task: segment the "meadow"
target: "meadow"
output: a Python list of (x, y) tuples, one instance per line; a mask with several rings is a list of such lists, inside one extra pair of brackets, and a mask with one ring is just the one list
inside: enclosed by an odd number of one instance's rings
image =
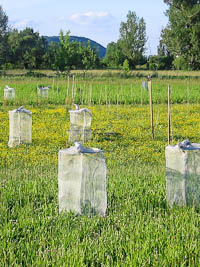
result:
[[(172, 144), (185, 139), (200, 143), (200, 80), (190, 77), (183, 79), (164, 79), (158, 78), (152, 79), (153, 89), (155, 140), (152, 140), (150, 124), (148, 100), (148, 92), (140, 86), (144, 77), (118, 78), (114, 77), (76, 78), (74, 84), (71, 76), (68, 84), (67, 78), (46, 77), (40, 78), (33, 77), (25, 78), (21, 76), (1, 76), (0, 81), (0, 96), (1, 100), (0, 111), (0, 230), (0, 266), (200, 266), (200, 247), (199, 243), (200, 215), (199, 210), (192, 207), (175, 208), (169, 208), (166, 203), (165, 168), (165, 158), (164, 151), (168, 143), (167, 130), (167, 87), (169, 83), (172, 91)], [(71, 145), (68, 141), (69, 118), (68, 109), (73, 98), (74, 102), (90, 109), (93, 115), (92, 124), (92, 139), (84, 145), (104, 149), (107, 167), (107, 181), (108, 209), (105, 217), (97, 217), (77, 216), (72, 213), (58, 214), (58, 151)], [(8, 112), (22, 104), (32, 112), (33, 120), (32, 145), (21, 145), (12, 149), (7, 146), (9, 134), (9, 123)], [(6, 84), (16, 89), (16, 99), (12, 101), (2, 101), (3, 89)], [(37, 88), (39, 84), (50, 85), (49, 98), (44, 100), (37, 97)]]
[[(62, 105), (66, 104), (66, 97), (73, 100), (73, 102), (84, 105), (89, 105), (128, 104), (148, 104), (149, 98), (148, 91), (142, 88), (142, 82), (146, 80), (147, 75), (152, 75), (153, 93), (153, 101), (158, 104), (167, 103), (167, 88), (169, 84), (171, 87), (171, 99), (172, 103), (199, 103), (200, 99), (199, 78), (200, 72), (180, 72), (180, 73), (168, 71), (152, 72), (132, 72), (129, 76), (124, 78), (124, 73), (115, 71), (96, 72), (92, 71), (87, 73), (85, 77), (82, 72), (72, 72), (69, 77), (67, 76), (58, 76), (53, 72), (36, 72), (30, 75), (24, 72), (16, 72), (8, 72), (6, 76), (0, 76), (0, 104), (3, 104), (3, 90), (6, 84), (7, 85), (16, 89), (16, 98), (14, 103), (8, 103), (6, 104), (27, 105), (32, 105), (37, 106), (42, 100), (38, 98), (37, 91), (37, 87), (41, 85), (51, 87), (47, 103), (51, 104)], [(73, 76), (75, 77), (74, 82), (73, 81)]]

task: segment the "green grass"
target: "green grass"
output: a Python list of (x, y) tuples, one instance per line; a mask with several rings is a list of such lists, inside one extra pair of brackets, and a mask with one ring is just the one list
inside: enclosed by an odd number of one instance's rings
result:
[[(12, 149), (7, 148), (8, 136), (8, 112), (13, 106), (0, 107), (1, 126), (0, 131), (0, 220), (0, 266), (200, 266), (200, 245), (199, 240), (200, 216), (199, 211), (192, 207), (176, 208), (168, 209), (166, 201), (164, 148), (167, 144), (167, 105), (155, 105), (155, 141), (151, 137), (148, 106), (129, 106), (125, 105), (113, 106), (91, 106), (93, 117), (92, 127), (93, 139), (86, 145), (104, 149), (108, 171), (107, 176), (108, 209), (105, 217), (97, 217), (77, 216), (72, 213), (58, 214), (58, 188), (57, 153), (60, 148), (69, 147), (66, 131), (69, 125), (69, 117), (65, 114), (63, 106), (52, 105), (45, 107), (36, 107), (33, 111), (33, 144), (28, 146), (23, 145)], [(180, 139), (188, 138), (192, 141), (200, 142), (200, 105), (192, 105), (187, 110), (187, 105), (172, 105), (174, 144)]]
[[(149, 100), (149, 94), (141, 85), (146, 78), (139, 78), (135, 76), (125, 79), (117, 75), (113, 77), (111, 76), (106, 77), (98, 75), (90, 76), (88, 75), (85, 79), (76, 73), (75, 75), (74, 94), (73, 102), (84, 105), (97, 104), (147, 104)], [(18, 76), (0, 76), (0, 104), (3, 104), (3, 90), (6, 84), (16, 89), (16, 97), (14, 101), (7, 101), (6, 105), (33, 105), (35, 106), (48, 103), (51, 104), (65, 104), (66, 98), (68, 93), (68, 98), (72, 98), (72, 77), (70, 77), (69, 89), (67, 94), (67, 77), (42, 77), (42, 78)], [(166, 75), (162, 71), (159, 75), (160, 78), (152, 78), (153, 96), (153, 103), (167, 103), (167, 90), (169, 84), (171, 87), (171, 99), (172, 103), (199, 103), (200, 97), (200, 79), (192, 78), (193, 73), (192, 73), (184, 79), (180, 79), (180, 73), (172, 72), (167, 76), (174, 74), (177, 79), (166, 79)], [(41, 84), (52, 87), (50, 88), (48, 100), (39, 99), (37, 92), (37, 86)]]
[[(200, 109), (199, 105), (200, 97), (200, 80), (195, 78), (183, 79), (179, 78), (188, 74), (181, 72), (159, 72), (159, 78), (153, 78), (153, 91), (155, 130), (155, 141), (151, 140), (150, 122), (149, 121), (148, 92), (141, 88), (141, 84), (145, 77), (139, 79), (137, 73), (132, 77), (125, 79), (117, 77), (118, 73), (97, 74), (93, 73), (84, 78), (77, 74), (75, 81), (75, 97), (74, 102), (88, 107), (92, 110), (93, 118), (92, 126), (93, 140), (86, 145), (104, 149), (108, 171), (107, 176), (108, 209), (105, 218), (95, 216), (91, 218), (86, 216), (77, 216), (72, 213), (58, 214), (58, 183), (57, 156), (59, 149), (69, 147), (66, 132), (69, 126), (69, 115), (64, 111), (55, 110), (59, 108), (65, 111), (65, 105), (67, 90), (67, 78), (46, 77), (40, 78), (17, 76), (0, 76), (0, 105), (0, 117), (0, 266), (200, 266), (200, 245), (199, 241), (200, 213), (192, 207), (176, 208), (171, 209), (167, 207), (166, 198), (164, 149), (167, 144), (167, 105), (156, 105), (167, 103), (167, 86), (171, 85), (172, 109), (173, 143), (186, 139), (200, 143)], [(8, 136), (8, 111), (19, 105), (23, 105), (30, 110), (34, 109), (33, 114), (33, 144), (12, 149), (7, 148)], [(3, 89), (7, 84), (16, 89), (16, 100), (3, 102)], [(50, 85), (49, 98), (44, 100), (38, 98), (36, 89), (39, 84)], [(72, 78), (70, 78), (69, 99), (72, 94)], [(196, 77), (200, 73), (190, 73)], [(176, 74), (177, 79), (172, 78)]]
[(198, 214), (193, 208), (175, 209), (169, 210), (166, 205), (165, 190), (165, 176), (164, 169), (158, 166), (151, 167), (140, 164), (129, 164), (129, 167), (120, 166), (114, 168), (108, 163), (109, 172), (108, 179), (108, 209), (106, 218), (94, 217), (76, 216), (71, 213), (58, 215), (57, 167), (48, 165), (44, 168), (37, 167), (33, 169), (22, 166), (12, 169), (1, 170), (1, 176), (5, 175), (1, 185), (1, 201), (2, 205), (0, 218), (1, 246), (0, 257), (1, 266), (109, 266), (194, 266), (199, 264), (199, 230), (200, 222)]

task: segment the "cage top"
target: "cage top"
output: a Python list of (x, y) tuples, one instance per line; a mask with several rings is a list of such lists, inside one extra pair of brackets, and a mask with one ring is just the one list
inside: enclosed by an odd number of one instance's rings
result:
[(12, 112), (16, 113), (21, 112), (29, 114), (32, 114), (32, 112), (26, 109), (22, 106), (20, 106), (20, 107), (14, 110), (8, 112)]
[(43, 87), (41, 86), (37, 88), (39, 89), (37, 90), (49, 90), (50, 88), (50, 86)]
[(14, 91), (16, 89), (9, 87), (7, 84), (4, 89), (4, 91)]
[(91, 111), (87, 108), (83, 108), (81, 109), (69, 110), (70, 113), (76, 113), (87, 112), (91, 114)]
[(185, 141), (180, 142), (176, 145), (175, 146), (171, 145), (168, 146), (168, 149), (174, 149), (189, 150), (200, 150), (200, 144), (198, 143), (192, 143), (188, 140), (183, 140)]
[(85, 153), (89, 153), (91, 154), (103, 152), (104, 151), (97, 148), (86, 148), (82, 146), (80, 142), (75, 142), (75, 145), (70, 147), (70, 148), (60, 150), (60, 152), (63, 152), (67, 154), (72, 154)]

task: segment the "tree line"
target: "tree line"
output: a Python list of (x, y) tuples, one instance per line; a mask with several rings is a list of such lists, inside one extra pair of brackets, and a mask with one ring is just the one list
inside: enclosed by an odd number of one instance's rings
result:
[(119, 32), (119, 41), (108, 43), (106, 51), (106, 56), (102, 59), (99, 58), (98, 51), (90, 46), (90, 41), (86, 46), (76, 41), (69, 42), (69, 31), (66, 32), (60, 31), (60, 43), (52, 42), (48, 43), (46, 39), (31, 28), (27, 28), (23, 30), (12, 29), (9, 25), (8, 16), (0, 5), (0, 69), (7, 69), (16, 68), (33, 70), (34, 69), (51, 69), (63, 72), (64, 71), (68, 72), (73, 69), (83, 69), (85, 73), (88, 69), (107, 68), (121, 68), (125, 70), (135, 69), (137, 65), (142, 65), (151, 70), (166, 69), (173, 69), (196, 70), (200, 69), (200, 0), (163, 0), (169, 6), (165, 13), (169, 20), (167, 25), (161, 32), (157, 55), (145, 56), (146, 49), (145, 46), (147, 41), (146, 30), (146, 24), (143, 18), (138, 18), (135, 12), (129, 11), (125, 22), (121, 22)]
[(10, 69), (15, 68), (32, 70), (35, 69), (53, 69), (61, 72), (66, 71), (68, 72), (73, 69), (82, 69), (86, 72), (88, 69), (99, 68), (100, 66), (100, 59), (96, 50), (90, 46), (90, 41), (87, 45), (83, 45), (79, 42), (74, 41), (72, 42), (69, 41), (69, 30), (64, 35), (63, 31), (60, 31), (60, 43), (52, 42), (48, 43), (45, 37), (41, 36), (31, 28), (27, 28), (23, 30), (11, 29), (8, 24), (8, 17), (0, 5), (0, 69)]

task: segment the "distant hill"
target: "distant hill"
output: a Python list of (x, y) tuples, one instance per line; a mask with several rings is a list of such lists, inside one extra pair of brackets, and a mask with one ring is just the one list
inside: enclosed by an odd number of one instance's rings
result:
[[(106, 57), (105, 56), (106, 52), (106, 48), (101, 45), (98, 43), (94, 41), (84, 37), (70, 36), (70, 42), (73, 41), (81, 42), (83, 45), (87, 45), (89, 40), (92, 48), (95, 47), (98, 53), (100, 58)], [(47, 41), (48, 43), (52, 42), (56, 42), (58, 43), (60, 42), (59, 37), (60, 36), (44, 36), (44, 37)]]

